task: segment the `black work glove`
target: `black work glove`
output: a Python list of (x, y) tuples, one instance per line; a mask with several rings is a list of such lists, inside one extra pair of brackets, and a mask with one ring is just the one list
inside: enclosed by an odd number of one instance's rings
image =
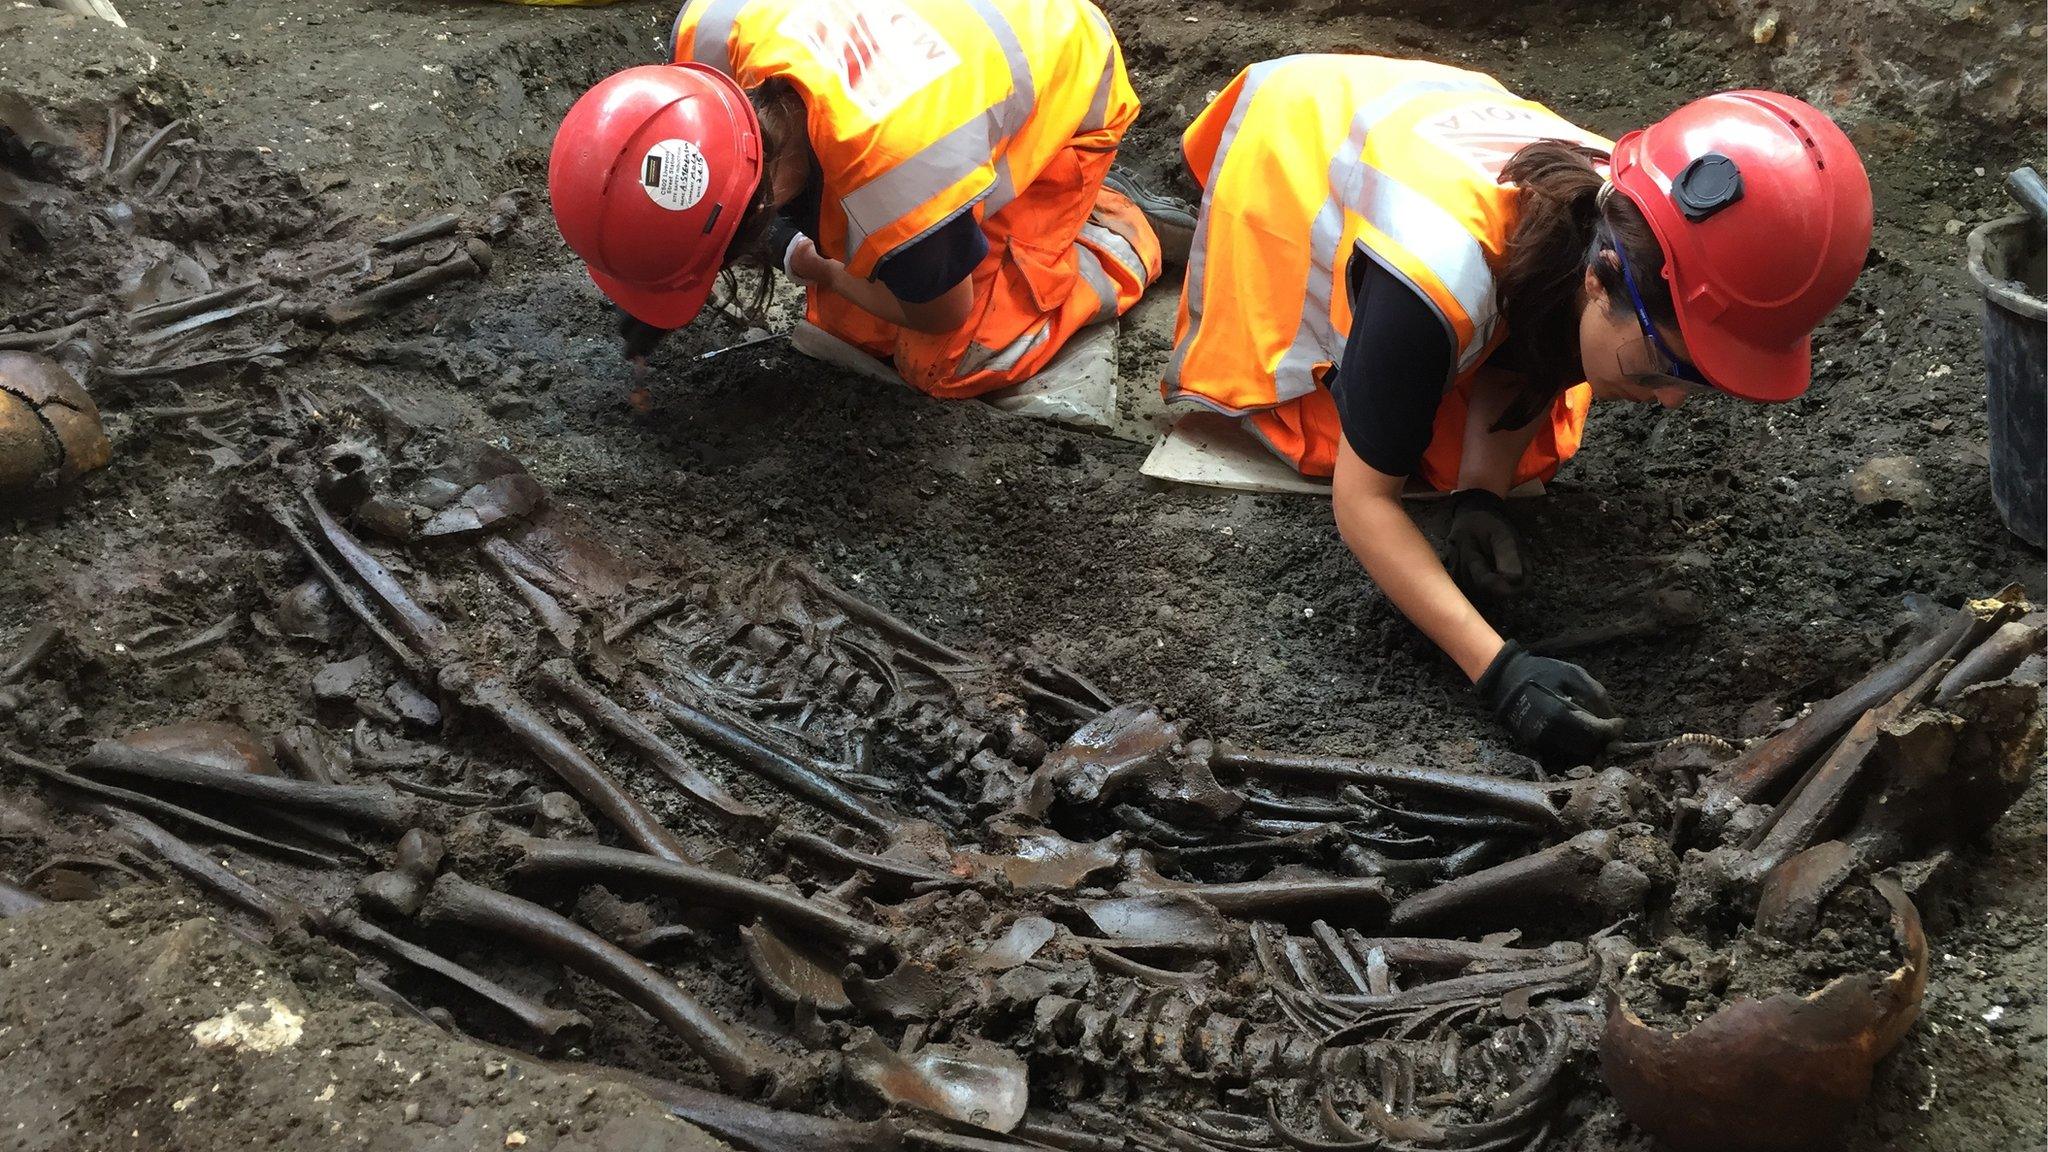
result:
[(1513, 641), (1508, 641), (1473, 686), (1521, 747), (1535, 754), (1548, 767), (1560, 768), (1589, 764), (1621, 731), (1625, 722), (1614, 714), (1603, 686), (1582, 668), (1569, 662), (1529, 654)]
[(625, 358), (636, 367), (644, 367), (645, 363), (661, 339), (671, 331), (645, 322), (621, 310), (619, 314), (619, 333), (624, 343)]
[(1450, 497), (1452, 516), (1448, 537), (1450, 548), (1447, 564), (1456, 583), (1470, 595), (1492, 600), (1503, 600), (1520, 591), (1526, 582), (1519, 537), (1506, 515), (1506, 500), (1486, 489), (1464, 489)]

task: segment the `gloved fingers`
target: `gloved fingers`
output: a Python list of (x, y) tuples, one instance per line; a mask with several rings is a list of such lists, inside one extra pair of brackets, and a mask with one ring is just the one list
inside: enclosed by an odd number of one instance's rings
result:
[(1613, 714), (1608, 694), (1603, 685), (1581, 666), (1559, 660), (1553, 682), (1559, 695), (1595, 716), (1607, 717)]

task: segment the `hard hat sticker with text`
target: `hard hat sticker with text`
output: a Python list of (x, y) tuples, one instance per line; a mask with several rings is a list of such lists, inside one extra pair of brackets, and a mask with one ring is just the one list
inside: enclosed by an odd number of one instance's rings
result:
[(681, 139), (666, 139), (649, 148), (643, 159), (638, 181), (651, 199), (664, 208), (674, 211), (685, 211), (699, 203), (707, 191), (709, 180), (709, 166), (700, 148), (694, 142)]
[(837, 75), (849, 100), (874, 120), (882, 120), (920, 90), (961, 63), (959, 53), (930, 22), (898, 0), (814, 0), (798, 5), (779, 27), (780, 34), (806, 46), (819, 63)]

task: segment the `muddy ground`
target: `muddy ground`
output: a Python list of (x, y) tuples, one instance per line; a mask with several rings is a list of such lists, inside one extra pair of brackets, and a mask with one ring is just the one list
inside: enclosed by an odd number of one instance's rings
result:
[[(33, 9), (0, 13), (0, 88), (41, 77), (87, 126), (110, 95), (245, 158), (206, 169), (266, 208), (245, 228), (224, 203), (203, 242), (221, 251), (263, 243), (262, 228), (355, 212), (384, 231), (441, 208), (472, 212), (509, 188), (537, 197), (527, 225), (499, 244), (491, 274), (260, 372), (95, 384), (115, 439), (115, 463), (74, 497), (15, 507), (0, 558), (0, 638), (51, 618), (67, 626), (91, 669), (74, 714), (36, 734), (49, 752), (173, 719), (230, 719), (272, 732), (305, 720), (316, 652), (244, 629), (196, 661), (151, 666), (129, 652), (263, 606), (294, 577), (239, 498), (269, 493), (260, 415), (231, 460), (159, 407), (375, 394), (413, 426), (507, 447), (572, 511), (657, 568), (717, 570), (794, 557), (936, 634), (982, 655), (1028, 649), (1080, 670), (1118, 698), (1151, 700), (1200, 729), (1248, 743), (1460, 765), (1507, 763), (1498, 735), (1449, 667), (1357, 573), (1320, 502), (1167, 488), (1137, 475), (1145, 447), (838, 377), (774, 346), (698, 366), (695, 354), (739, 338), (715, 318), (671, 339), (656, 361), (656, 409), (634, 415), (605, 305), (550, 229), (542, 202), (550, 125), (591, 79), (656, 54), (671, 13), (652, 3), (593, 10), (327, 0), (130, 0), (126, 35)], [(1614, 600), (1647, 584), (1684, 584), (1710, 606), (1697, 628), (1588, 655), (1642, 740), (1692, 730), (1747, 737), (1862, 674), (1901, 632), (1910, 592), (1950, 605), (2017, 581), (2040, 593), (2043, 562), (2002, 530), (1990, 508), (1976, 297), (1961, 266), (1962, 231), (2006, 211), (1997, 175), (2039, 154), (2040, 121), (1912, 120), (1852, 97), (1849, 118), (1878, 194), (1875, 254), (1856, 292), (1820, 333), (1810, 396), (1774, 409), (1706, 400), (1677, 411), (1596, 411), (1585, 450), (1521, 517), (1538, 569), (1531, 595), (1500, 615), (1502, 630), (1527, 639), (1600, 620)], [(259, 1146), (325, 1122), (367, 1147), (494, 1147), (467, 1129), (412, 1138), (378, 1060), (343, 1061), (332, 1120), (307, 1067), (289, 1072), (295, 1096), (241, 1064), (236, 1108), (173, 1105), (215, 1073), (117, 1011), (150, 961), (179, 969), (180, 950), (217, 949), (256, 997), (263, 957), (135, 894), (8, 926), (4, 1065), (23, 1069), (74, 1043), (99, 1049), (87, 1070), (0, 1097), (0, 1143), (21, 1148)], [(1127, 161), (1161, 183), (1177, 180), (1177, 130), (1244, 63), (1292, 51), (1418, 54), (1480, 68), (1612, 136), (1698, 92), (1763, 81), (1771, 63), (1735, 22), (1676, 23), (1658, 6), (1532, 6), (1476, 16), (1438, 7), (1140, 1), (1108, 4), (1146, 110), (1126, 147)], [(1882, 1068), (1852, 1147), (1949, 1152), (2039, 1147), (2045, 1092), (2043, 805), (2038, 786), (1924, 910), (1937, 939), (1925, 1020)], [(535, 1147), (652, 1146), (562, 1119), (581, 1091), (536, 1085), (526, 1113), (481, 1081), (448, 1089), (492, 1135), (535, 1123)], [(73, 303), (95, 291), (18, 248), (0, 271), (0, 316)], [(278, 993), (332, 1031), (360, 1027), (346, 974), (307, 961)], [(1904, 502), (1855, 503), (1848, 477), (1873, 456), (1913, 458), (1925, 487)], [(1645, 1146), (1608, 1105), (1596, 1105), (1555, 1147), (1605, 1150)], [(1119, 371), (1149, 381), (1167, 344), (1154, 310), (1125, 331)], [(629, 1094), (603, 1090), (601, 1124), (651, 1124)], [(181, 1028), (234, 1006), (202, 995), (165, 1017)]]

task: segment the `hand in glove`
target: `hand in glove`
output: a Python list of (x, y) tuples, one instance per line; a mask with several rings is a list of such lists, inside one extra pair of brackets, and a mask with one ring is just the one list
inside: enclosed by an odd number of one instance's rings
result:
[(1625, 721), (1614, 715), (1604, 687), (1582, 668), (1572, 663), (1531, 654), (1509, 640), (1473, 686), (1520, 746), (1536, 755), (1546, 766), (1560, 768), (1589, 764), (1621, 731)]
[(1506, 500), (1486, 489), (1464, 489), (1450, 497), (1453, 512), (1449, 532), (1448, 568), (1456, 583), (1470, 595), (1491, 600), (1503, 600), (1520, 591), (1526, 581), (1519, 536), (1506, 516)]
[(633, 386), (627, 402), (637, 411), (645, 413), (652, 409), (651, 393), (644, 383), (649, 371), (648, 360), (657, 344), (670, 331), (637, 319), (622, 310), (620, 314), (619, 332), (624, 344), (624, 352)]

